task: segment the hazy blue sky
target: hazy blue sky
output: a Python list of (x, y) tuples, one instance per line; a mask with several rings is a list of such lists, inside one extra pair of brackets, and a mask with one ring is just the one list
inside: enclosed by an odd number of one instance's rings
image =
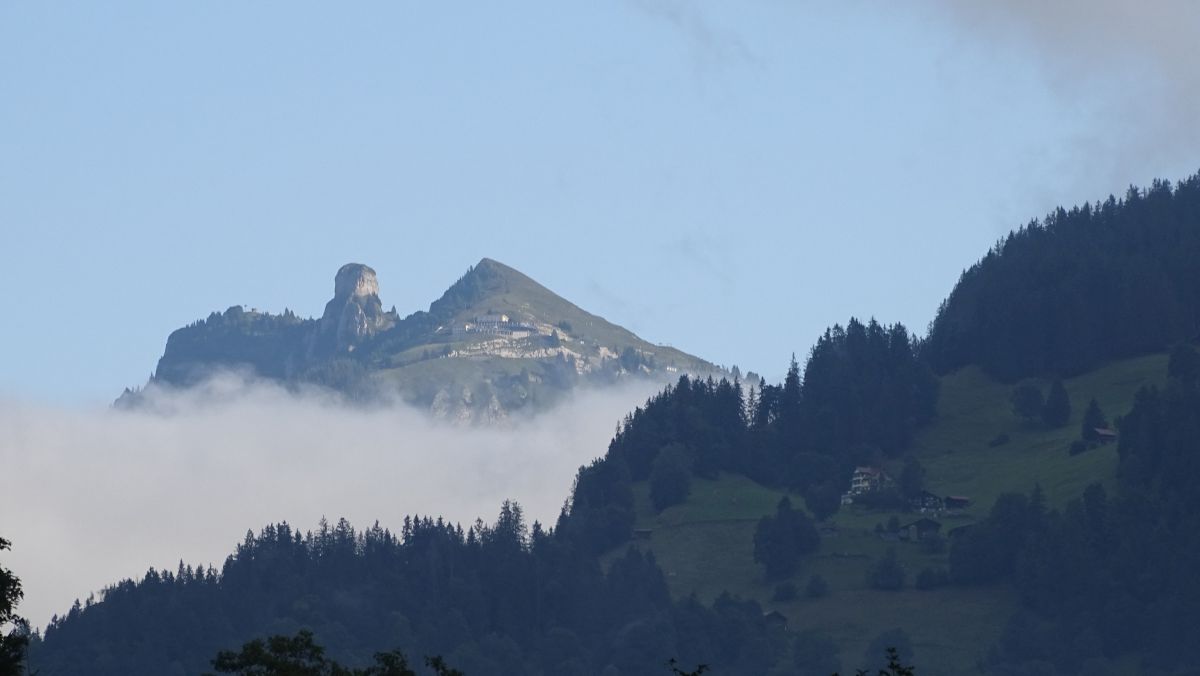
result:
[(1047, 9), (1035, 4), (645, 2), (449, 3), (121, 3), (5, 3), (0, 6), (0, 343), (0, 395), (70, 403), (107, 401), (151, 372), (170, 330), (233, 304), (319, 315), (340, 264), (357, 260), (377, 268), (384, 303), (405, 314), (423, 308), (483, 255), (511, 264), (578, 304), (642, 334), (722, 363), (778, 375), (793, 351), (802, 355), (824, 327), (854, 314), (923, 328), (960, 273), (1006, 231), (1060, 203), (1098, 199), (1154, 177), (1180, 178), (1200, 167), (1197, 115), (1197, 5), (1068, 3)]

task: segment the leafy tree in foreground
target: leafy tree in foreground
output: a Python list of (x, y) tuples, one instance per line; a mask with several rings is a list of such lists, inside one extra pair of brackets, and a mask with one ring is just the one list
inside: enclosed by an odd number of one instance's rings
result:
[[(901, 657), (902, 649), (894, 647), (887, 647), (886, 652), (888, 661), (886, 666), (876, 671), (874, 676), (915, 676), (915, 667), (904, 665)], [(882, 635), (872, 643), (872, 650), (867, 651), (869, 656), (878, 652), (874, 649), (878, 643), (880, 638), (894, 634), (900, 637), (907, 643), (908, 637), (903, 630), (895, 629)], [(860, 669), (856, 672), (857, 676), (872, 676), (869, 670)], [(911, 647), (909, 643), (908, 651), (911, 655)], [(839, 676), (835, 672), (834, 676)]]
[[(316, 643), (311, 631), (301, 630), (294, 636), (279, 635), (247, 642), (239, 652), (221, 651), (212, 663), (218, 672), (251, 676), (417, 676), (417, 672), (410, 668), (404, 655), (398, 651), (375, 654), (375, 665), (360, 669), (351, 669), (325, 657), (323, 647)], [(806, 632), (797, 636), (793, 644), (794, 667), (798, 676), (838, 676), (837, 645), (825, 635), (814, 632)], [(880, 646), (886, 644), (887, 665), (876, 672), (876, 676), (915, 676), (914, 668), (903, 664), (902, 655), (911, 659), (911, 641), (902, 629), (893, 629), (878, 635), (868, 650), (868, 659), (879, 652)], [(672, 676), (701, 676), (711, 670), (708, 664), (700, 664), (691, 670), (684, 670), (677, 659), (671, 658), (665, 665)], [(425, 663), (436, 676), (465, 676), (464, 672), (448, 667), (442, 657), (427, 657)], [(855, 673), (859, 676), (871, 676), (870, 671), (861, 669)]]
[[(220, 673), (238, 674), (242, 676), (417, 676), (417, 672), (411, 669), (404, 654), (398, 651), (375, 654), (375, 665), (360, 669), (351, 669), (325, 657), (325, 649), (316, 643), (312, 631), (302, 630), (292, 637), (279, 635), (247, 642), (239, 652), (221, 651), (211, 664)], [(449, 668), (440, 657), (426, 658), (426, 663), (437, 676), (464, 676), (460, 671)]]
[(838, 655), (838, 648), (836, 643), (828, 636), (822, 633), (813, 631), (805, 631), (796, 636), (793, 645), (793, 664), (796, 676), (826, 676), (840, 671), (841, 665)]
[[(15, 606), (22, 597), (23, 593), (19, 579), (10, 571), (0, 566), (0, 628), (9, 624), (17, 625), (6, 635), (0, 634), (0, 676), (16, 676), (21, 673), (24, 651), (28, 638), (20, 629), (24, 621), (15, 614)], [(9, 549), (12, 544), (8, 541), (0, 537), (0, 551)]]
[(704, 664), (700, 664), (693, 670), (689, 671), (685, 671), (680, 668), (676, 659), (673, 658), (669, 660), (668, 665), (672, 674), (676, 676), (699, 676), (707, 672), (709, 669), (708, 665)]
[(1048, 427), (1057, 428), (1066, 425), (1070, 418), (1071, 412), (1070, 400), (1061, 380), (1056, 379), (1052, 384), (1044, 406), (1042, 410), (1042, 420)]

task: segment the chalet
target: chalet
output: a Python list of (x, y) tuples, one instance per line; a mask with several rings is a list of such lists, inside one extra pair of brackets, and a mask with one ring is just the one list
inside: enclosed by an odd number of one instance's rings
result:
[(922, 490), (920, 494), (909, 501), (914, 510), (920, 513), (940, 513), (945, 507), (943, 498), (926, 490)]
[(937, 537), (940, 531), (941, 524), (934, 520), (926, 518), (922, 518), (901, 527), (899, 534), (900, 539), (915, 542)]
[(969, 506), (971, 501), (968, 497), (960, 496), (946, 496), (943, 501), (945, 509), (948, 511), (960, 511)]
[(841, 503), (845, 505), (852, 504), (856, 496), (885, 488), (893, 483), (890, 477), (878, 467), (860, 466), (855, 468), (854, 474), (852, 475), (850, 489), (842, 496)]
[(1093, 428), (1096, 435), (1096, 439), (1099, 443), (1104, 444), (1117, 440), (1118, 436), (1117, 432), (1111, 428), (1103, 427)]
[(881, 469), (873, 467), (856, 467), (851, 480), (851, 487), (850, 492), (856, 494), (877, 490), (883, 486), (886, 476)]

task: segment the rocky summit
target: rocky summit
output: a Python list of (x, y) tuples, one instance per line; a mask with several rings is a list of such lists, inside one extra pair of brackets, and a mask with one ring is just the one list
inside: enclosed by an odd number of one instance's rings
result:
[(379, 289), (375, 271), (366, 265), (351, 263), (341, 267), (336, 274), (334, 296), (326, 305), (311, 346), (310, 360), (326, 359), (351, 353), (357, 345), (394, 326), (399, 319), (394, 312), (385, 313), (378, 295)]
[[(320, 318), (300, 318), (287, 309), (280, 315), (234, 306), (173, 332), (148, 387), (189, 387), (222, 370), (233, 370), (290, 386), (317, 385), (337, 390), (353, 401), (368, 402), (396, 396), (441, 418), (464, 422), (498, 422), (518, 411), (536, 411), (550, 406), (580, 385), (606, 386), (638, 377), (666, 382), (683, 374), (704, 375), (721, 373), (713, 364), (670, 347), (651, 344), (625, 329), (577, 307), (515, 269), (486, 257), (470, 269), (426, 310), (401, 318), (394, 309), (384, 311), (376, 271), (364, 264), (350, 262), (336, 271), (333, 294)], [(127, 391), (117, 403), (132, 406), (142, 400), (143, 390)]]

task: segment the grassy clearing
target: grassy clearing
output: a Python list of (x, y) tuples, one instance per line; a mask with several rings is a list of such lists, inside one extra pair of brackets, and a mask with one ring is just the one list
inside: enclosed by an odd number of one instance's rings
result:
[[(824, 538), (820, 553), (806, 561), (792, 581), (801, 591), (801, 599), (782, 603), (770, 601), (777, 583), (763, 581), (761, 568), (753, 562), (753, 533), (759, 517), (773, 512), (784, 492), (764, 487), (741, 476), (726, 475), (716, 480), (695, 480), (689, 501), (656, 514), (650, 505), (646, 483), (634, 486), (638, 510), (637, 528), (651, 530), (650, 537), (636, 544), (654, 552), (674, 596), (681, 598), (692, 594), (709, 603), (724, 591), (760, 602), (767, 609), (777, 609), (788, 617), (791, 630), (817, 629), (832, 636), (841, 648), (844, 668), (856, 668), (871, 639), (892, 627), (903, 627), (912, 637), (925, 674), (972, 672), (984, 649), (995, 640), (1016, 603), (1009, 591), (1002, 589), (946, 589), (922, 592), (911, 588), (912, 580), (923, 567), (945, 567), (947, 555), (926, 553), (919, 544), (883, 541), (868, 528), (842, 528), (837, 536)], [(889, 548), (894, 546), (907, 573), (910, 587), (898, 592), (881, 592), (868, 588), (867, 569)], [(803, 588), (812, 574), (821, 575), (830, 586), (830, 595), (820, 599), (803, 598)], [(803, 499), (792, 495), (793, 503), (803, 505)]]
[[(695, 479), (688, 502), (654, 513), (645, 483), (635, 485), (638, 529), (649, 529), (652, 535), (636, 544), (654, 552), (676, 598), (694, 594), (708, 603), (724, 591), (755, 600), (788, 616), (791, 630), (819, 629), (839, 643), (845, 672), (857, 668), (870, 641), (884, 631), (901, 626), (911, 635), (923, 674), (976, 673), (976, 664), (996, 640), (1018, 602), (1007, 588), (916, 590), (911, 586), (921, 568), (947, 566), (946, 553), (927, 553), (920, 544), (884, 541), (872, 531), (875, 523), (885, 523), (894, 514), (844, 507), (832, 520), (840, 529), (836, 536), (823, 538), (821, 552), (807, 560), (792, 581), (802, 598), (782, 604), (770, 601), (776, 584), (763, 581), (761, 568), (753, 562), (753, 534), (758, 519), (773, 512), (784, 492), (764, 487), (742, 476), (725, 475), (716, 480)], [(976, 369), (967, 368), (943, 378), (938, 420), (915, 439), (914, 452), (927, 469), (927, 484), (935, 493), (971, 496), (975, 506), (965, 514), (940, 518), (944, 531), (984, 516), (997, 495), (1010, 491), (1027, 491), (1039, 482), (1053, 505), (1063, 505), (1094, 481), (1112, 483), (1116, 461), (1115, 445), (1104, 446), (1073, 457), (1066, 450), (1079, 433), (1082, 413), (1093, 396), (1111, 419), (1128, 411), (1139, 386), (1163, 382), (1166, 355), (1152, 355), (1119, 362), (1065, 382), (1072, 404), (1072, 422), (1057, 431), (1024, 424), (1012, 414), (1008, 399), (1012, 386), (992, 381)], [(866, 579), (870, 566), (891, 547), (895, 547), (910, 586), (896, 593), (870, 589)], [(804, 584), (816, 573), (830, 585), (830, 595), (820, 599), (804, 599)], [(1010, 436), (1009, 443), (991, 448), (988, 442), (1003, 432)], [(910, 514), (896, 514), (904, 523), (916, 517)], [(793, 505), (803, 506), (802, 497), (792, 496)]]
[[(1069, 444), (1079, 437), (1083, 411), (1094, 396), (1111, 421), (1131, 408), (1136, 391), (1144, 384), (1162, 384), (1165, 373), (1167, 355), (1156, 354), (1118, 362), (1064, 382), (1071, 399), (1072, 417), (1066, 427), (1050, 431), (1038, 424), (1025, 423), (1012, 414), (1008, 399), (1013, 386), (992, 381), (976, 368), (966, 368), (943, 378), (938, 421), (917, 436), (913, 450), (927, 470), (930, 489), (938, 493), (970, 496), (980, 512), (987, 509), (1001, 492), (1027, 491), (1040, 482), (1051, 504), (1059, 507), (1080, 494), (1088, 484), (1099, 480), (1112, 486), (1117, 461), (1115, 444), (1106, 445), (1077, 456), (1068, 455)], [(988, 442), (1001, 434), (1008, 434), (1010, 442), (990, 448)], [(1049, 383), (1039, 382), (1045, 392)]]

